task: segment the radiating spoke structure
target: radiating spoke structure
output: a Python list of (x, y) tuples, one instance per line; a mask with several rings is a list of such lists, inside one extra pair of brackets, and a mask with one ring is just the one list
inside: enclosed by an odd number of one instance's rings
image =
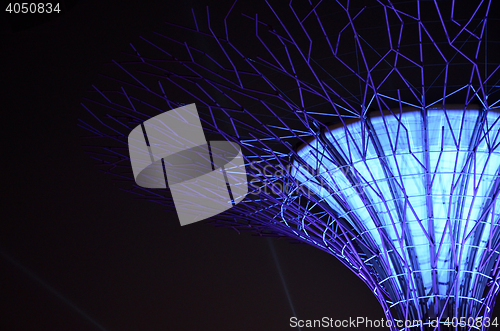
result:
[[(162, 204), (167, 210), (174, 211), (170, 190), (141, 187), (134, 183), (127, 143), (128, 134), (140, 124), (167, 111), (192, 103), (197, 106), (206, 141), (230, 141), (240, 145), (245, 164), (225, 169), (226, 175), (247, 174), (249, 194), (232, 208), (210, 219), (212, 223), (265, 236), (277, 236), (312, 245), (334, 256), (366, 283), (379, 301), (392, 330), (448, 330), (445, 320), (455, 318), (455, 330), (486, 330), (499, 289), (500, 137), (500, 46), (500, 15), (490, 1), (330, 1), (294, 0), (286, 4), (246, 1), (201, 11), (194, 10), (178, 18), (184, 22), (166, 24), (165, 29), (131, 42), (129, 51), (112, 61), (81, 103), (85, 111), (79, 125), (86, 130), (84, 146), (101, 168), (139, 198)], [(443, 322), (435, 327), (429, 323), (429, 318)], [(466, 325), (456, 325), (460, 317), (466, 318)], [(232, 183), (236, 188), (247, 183)]]

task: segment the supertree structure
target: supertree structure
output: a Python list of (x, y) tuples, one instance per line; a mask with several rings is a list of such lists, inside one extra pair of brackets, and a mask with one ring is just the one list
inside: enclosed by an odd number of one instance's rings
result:
[(306, 243), (335, 256), (367, 284), (382, 306), (391, 330), (487, 329), (499, 287), (500, 153), (499, 68), (498, 41), (492, 38), (498, 27), (498, 15), (490, 8), (491, 0), (459, 4), (454, 1), (383, 1), (292, 1), (284, 7), (264, 2), (258, 12), (239, 3), (232, 4), (221, 18), (208, 9), (204, 13), (192, 12), (192, 21), (183, 25), (169, 23), (165, 32), (155, 32), (133, 44), (121, 60), (110, 62), (110, 73), (103, 75), (102, 87), (95, 85), (81, 104), (89, 115), (79, 123), (86, 131), (85, 148), (99, 164), (137, 196), (175, 209), (168, 191), (135, 186), (127, 148), (127, 136), (133, 128), (153, 116), (189, 103), (196, 103), (207, 138), (236, 142), (242, 147), (246, 169), (231, 169), (249, 174), (249, 194), (233, 208), (211, 219), (214, 223), (263, 235), (284, 237)]

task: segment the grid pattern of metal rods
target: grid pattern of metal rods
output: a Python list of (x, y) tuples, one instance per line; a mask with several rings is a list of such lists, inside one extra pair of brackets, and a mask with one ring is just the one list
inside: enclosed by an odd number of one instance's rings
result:
[[(240, 204), (211, 219), (216, 224), (261, 235), (283, 237), (310, 244), (335, 256), (367, 284), (377, 298), (390, 321), (454, 317), (490, 317), (499, 287), (499, 144), (499, 44), (487, 31), (498, 31), (498, 15), (490, 9), (491, 1), (468, 2), (463, 9), (454, 1), (292, 1), (284, 8), (266, 2), (258, 15), (236, 2), (221, 18), (208, 9), (203, 13), (192, 11), (192, 22), (186, 26), (169, 23), (166, 32), (156, 32), (130, 45), (130, 51), (113, 61), (82, 103), (87, 115), (78, 125), (86, 130), (84, 148), (102, 169), (139, 198), (156, 202), (173, 212), (174, 206), (168, 190), (147, 189), (134, 185), (126, 139), (132, 129), (149, 118), (187, 103), (196, 103), (208, 140), (231, 140), (241, 145), (246, 162), (245, 169), (232, 169), (248, 173), (250, 192)], [(406, 327), (407, 331), (430, 329), (429, 325)], [(481, 329), (474, 324), (464, 329)]]

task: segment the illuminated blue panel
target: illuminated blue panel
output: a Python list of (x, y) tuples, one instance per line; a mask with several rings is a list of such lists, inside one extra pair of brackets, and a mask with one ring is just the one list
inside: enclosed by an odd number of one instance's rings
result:
[[(296, 161), (293, 176), (353, 227), (362, 241), (371, 245), (371, 249), (376, 252), (386, 277), (379, 282), (398, 298), (391, 305), (406, 304), (407, 300), (413, 300), (430, 309), (433, 303), (446, 301), (448, 297), (455, 296), (457, 309), (464, 300), (474, 300), (479, 290), (474, 284), (484, 284), (488, 277), (479, 271), (487, 253), (492, 251), (492, 224), (499, 221), (498, 197), (494, 198), (493, 191), (500, 163), (500, 149), (492, 143), (497, 140), (500, 123), (499, 113), (449, 108), (445, 110), (434, 108), (423, 111), (413, 109), (376, 116), (334, 127), (298, 151), (298, 155), (310, 168), (302, 166)], [(416, 316), (429, 315), (423, 312), (415, 312)]]

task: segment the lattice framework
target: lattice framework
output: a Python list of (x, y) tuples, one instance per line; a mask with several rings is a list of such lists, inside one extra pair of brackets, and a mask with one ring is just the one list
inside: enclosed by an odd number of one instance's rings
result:
[[(213, 11), (194, 13), (191, 27), (168, 23), (168, 31), (141, 38), (122, 59), (110, 63), (110, 73), (103, 75), (102, 86), (95, 86), (81, 104), (90, 116), (79, 124), (89, 132), (86, 148), (102, 167), (140, 198), (160, 203), (170, 210), (174, 208), (168, 192), (146, 189), (133, 185), (126, 144), (129, 131), (150, 117), (194, 101), (199, 109), (208, 139), (218, 138), (238, 142), (242, 147), (247, 163), (245, 169), (234, 169), (249, 173), (251, 192), (244, 201), (212, 221), (239, 231), (250, 230), (258, 234), (292, 238), (319, 248), (335, 256), (365, 282), (374, 293), (391, 321), (453, 316), (490, 316), (498, 290), (499, 153), (498, 82), (500, 78), (497, 41), (487, 36), (498, 27), (497, 15), (491, 11), (491, 1), (481, 1), (459, 11), (457, 2), (403, 1), (350, 1), (324, 2), (292, 1), (286, 9), (267, 3), (259, 15), (234, 3), (224, 17), (214, 17)], [(423, 201), (409, 198), (401, 169), (409, 164), (397, 159), (400, 154), (410, 155), (420, 169)], [(435, 187), (446, 188), (448, 210), (440, 215)], [(453, 159), (451, 150), (458, 150), (454, 158), (456, 166), (447, 170), (452, 178), (438, 185), (435, 179), (446, 180), (439, 167)], [(369, 213), (362, 217), (354, 212), (356, 200)], [(429, 245), (428, 255), (417, 249), (415, 241)], [(380, 172), (378, 177), (364, 173), (363, 168)], [(482, 211), (475, 216), (467, 211), (476, 207)], [(383, 230), (390, 226), (396, 227), (391, 234)], [(451, 286), (441, 285), (442, 280), (452, 281)], [(414, 211), (410, 226), (408, 209)], [(351, 191), (351, 199), (344, 196), (346, 189)], [(366, 167), (367, 162), (376, 162), (377, 166)], [(384, 207), (374, 208), (375, 199)], [(461, 247), (458, 255), (452, 247)], [(406, 122), (414, 118), (414, 126)]]

